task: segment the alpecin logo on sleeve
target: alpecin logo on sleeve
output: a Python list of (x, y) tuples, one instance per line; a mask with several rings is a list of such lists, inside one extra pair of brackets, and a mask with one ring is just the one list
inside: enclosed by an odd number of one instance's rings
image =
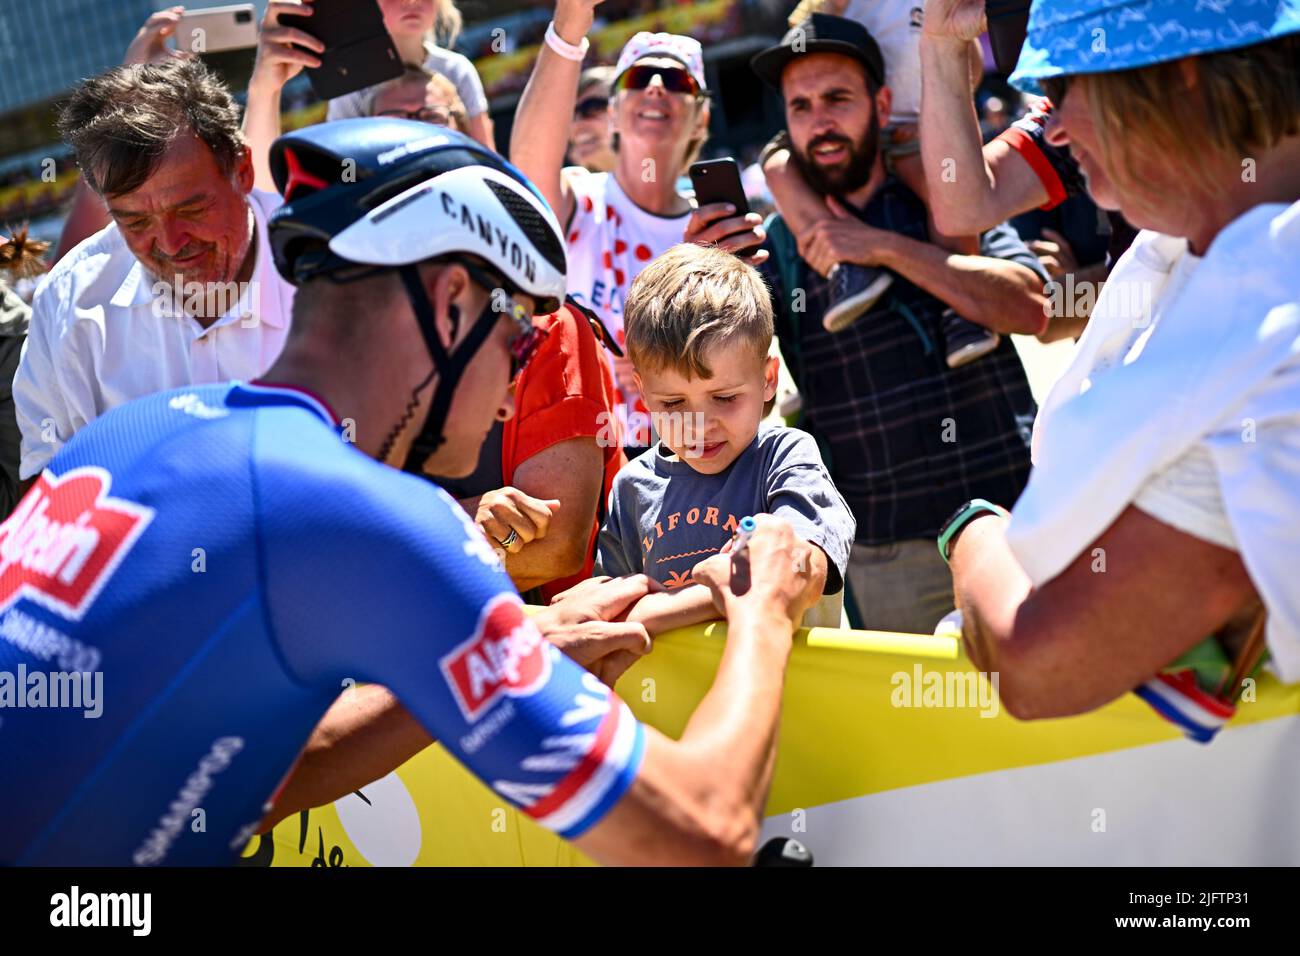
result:
[(155, 510), (107, 495), (112, 481), (110, 473), (99, 467), (77, 467), (58, 477), (47, 469), (0, 528), (0, 613), (25, 596), (67, 619), (80, 620), (155, 514)]
[(546, 685), (551, 673), (549, 645), (534, 624), (524, 616), (517, 596), (502, 593), (492, 598), (483, 608), (473, 635), (440, 659), (440, 665), (460, 709), (467, 722), (473, 723), (504, 695), (515, 697), (530, 696)]

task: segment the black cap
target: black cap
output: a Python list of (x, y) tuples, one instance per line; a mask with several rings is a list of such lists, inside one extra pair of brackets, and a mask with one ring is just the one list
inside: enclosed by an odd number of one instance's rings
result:
[(883, 56), (877, 43), (863, 25), (855, 20), (829, 14), (815, 13), (790, 29), (779, 44), (757, 53), (750, 61), (751, 67), (758, 76), (775, 89), (780, 90), (782, 73), (787, 65), (801, 55), (816, 53), (839, 53), (856, 59), (863, 64), (876, 86), (885, 85), (885, 73)]

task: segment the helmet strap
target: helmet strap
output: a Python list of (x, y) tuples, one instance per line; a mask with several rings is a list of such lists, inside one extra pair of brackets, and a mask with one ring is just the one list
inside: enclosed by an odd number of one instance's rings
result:
[[(424, 461), (445, 442), (443, 431), (457, 387), (466, 369), (500, 318), (489, 300), (459, 347), (450, 353), (444, 348), (437, 334), (434, 311), (416, 265), (405, 265), (397, 270), (438, 376), (431, 404), (422, 429), (413, 441), (403, 466), (404, 471), (420, 474)], [(452, 305), (451, 310), (453, 339), (459, 324), (459, 311)]]

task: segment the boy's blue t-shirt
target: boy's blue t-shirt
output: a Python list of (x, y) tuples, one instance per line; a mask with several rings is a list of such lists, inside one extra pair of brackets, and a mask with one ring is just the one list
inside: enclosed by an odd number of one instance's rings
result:
[(741, 518), (763, 512), (788, 520), (799, 537), (822, 548), (829, 559), (825, 595), (841, 591), (856, 526), (855, 519), (829, 476), (813, 437), (798, 429), (764, 422), (750, 445), (725, 471), (714, 475), (699, 474), (660, 442), (619, 471), (611, 491), (607, 517), (599, 537), (598, 572), (616, 576), (643, 572), (673, 590), (691, 584), (692, 567), (719, 551), (733, 535)]

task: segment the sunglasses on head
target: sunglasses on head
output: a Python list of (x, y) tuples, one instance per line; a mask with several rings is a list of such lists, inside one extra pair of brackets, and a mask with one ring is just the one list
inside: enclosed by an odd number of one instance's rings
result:
[(669, 92), (682, 94), (699, 95), (701, 88), (689, 71), (683, 68), (654, 66), (650, 65), (634, 65), (622, 73), (616, 83), (616, 90), (644, 90), (650, 86), (655, 76), (660, 76), (664, 87)]
[(607, 112), (609, 101), (608, 97), (590, 97), (583, 100), (576, 105), (574, 111), (575, 119), (590, 119), (595, 118)]

